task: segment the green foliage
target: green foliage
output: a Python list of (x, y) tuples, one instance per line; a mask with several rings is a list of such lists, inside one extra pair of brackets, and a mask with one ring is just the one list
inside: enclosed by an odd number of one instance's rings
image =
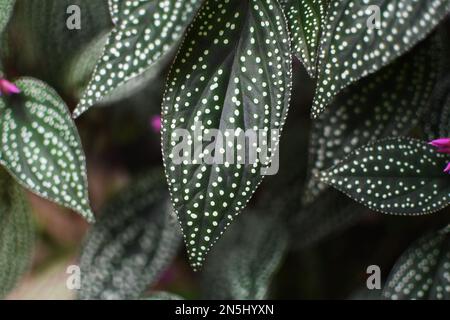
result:
[(282, 222), (276, 218), (253, 212), (244, 212), (238, 224), (233, 225), (213, 251), (204, 268), (203, 286), (204, 298), (218, 300), (235, 299), (239, 300), (243, 299), (256, 300), (267, 298), (270, 280), (280, 264), (287, 248), (287, 234)]
[(392, 138), (381, 140), (352, 152), (347, 158), (336, 165), (320, 173), (320, 181), (329, 184), (346, 194), (353, 199), (367, 206), (373, 210), (393, 214), (407, 214), (411, 215), (435, 212), (449, 205), (449, 197), (450, 187), (447, 174), (443, 174), (442, 169), (450, 159), (449, 155), (438, 153), (433, 147), (422, 141), (406, 138)]
[(7, 172), (0, 168), (0, 267), (0, 298), (5, 297), (14, 287), (20, 278), (27, 270), (31, 261), (34, 242), (34, 229), (28, 205), (22, 188), (11, 178)]
[(128, 189), (107, 205), (100, 215), (100, 219), (94, 226), (87, 239), (81, 256), (80, 263), (82, 274), (82, 285), (78, 295), (80, 299), (138, 299), (152, 283), (156, 281), (175, 255), (180, 243), (181, 235), (175, 218), (167, 202), (168, 196), (163, 181), (163, 175), (158, 172), (153, 172), (135, 183)]
[(447, 75), (442, 81), (438, 83), (434, 93), (430, 104), (431, 106), (431, 112), (428, 113), (425, 122), (425, 131), (429, 141), (441, 137), (446, 137), (450, 136), (450, 76)]
[(450, 11), (450, 0), (413, 1), (409, 0), (388, 1), (384, 0), (376, 0), (370, 1), (370, 5), (379, 7), (381, 14), (381, 25), (379, 29), (369, 28), (367, 24), (372, 13), (368, 8), (369, 2), (358, 0), (344, 0), (340, 1), (332, 1), (328, 18), (322, 35), (319, 53), (318, 79), (312, 114), (315, 118), (321, 113), (340, 91), (352, 83), (380, 69), (409, 50), (426, 36)]
[(8, 22), (10, 18), (11, 13), (12, 13), (15, 2), (15, 0), (0, 0), (0, 34), (2, 33)]
[[(168, 86), (163, 104), (163, 150), (166, 172), (174, 206), (181, 222), (191, 264), (195, 270), (200, 267), (207, 253), (234, 218), (246, 205), (262, 179), (261, 172), (268, 166), (278, 144), (280, 134), (273, 129), (281, 130), (288, 110), (291, 87), (291, 61), (288, 31), (280, 5), (275, 0), (251, 1), (232, 0), (227, 2), (220, 0), (207, 0), (189, 30), (167, 81)], [(271, 145), (266, 155), (261, 152), (255, 163), (238, 164), (237, 158), (232, 163), (218, 164), (214, 160), (209, 163), (200, 160), (216, 156), (201, 152), (199, 158), (185, 160), (179, 165), (173, 162), (178, 155), (175, 147), (179, 139), (176, 129), (193, 130), (194, 139), (198, 139), (195, 132), (196, 126), (206, 129), (232, 129), (231, 138), (236, 139), (242, 137), (247, 129), (257, 129), (265, 132)], [(202, 150), (194, 150), (193, 154), (202, 151), (209, 143), (202, 142)]]
[(326, 186), (318, 181), (315, 177), (320, 171), (335, 165), (342, 159), (354, 150), (379, 139), (407, 134), (418, 124), (420, 119), (427, 113), (430, 98), (442, 66), (441, 59), (442, 50), (439, 37), (435, 36), (421, 44), (410, 53), (376, 73), (356, 83), (342, 92), (330, 106), (313, 124), (309, 153), (309, 163), (307, 188), (303, 197), (304, 204), (308, 204), (317, 199)]
[(10, 171), (20, 184), (34, 193), (78, 212), (84, 216), (88, 221), (93, 221), (94, 217), (89, 204), (85, 158), (76, 127), (65, 104), (55, 91), (43, 82), (30, 78), (21, 78), (14, 83), (22, 90), (21, 94), (0, 97), (0, 163)]
[(91, 80), (74, 113), (75, 118), (116, 89), (130, 80), (144, 73), (173, 47), (181, 38), (185, 29), (192, 19), (201, 3), (201, 0), (180, 0), (158, 1), (154, 0), (138, 1), (126, 1), (110, 0), (110, 10), (115, 27), (110, 34), (102, 55), (97, 65)]
[(400, 257), (390, 274), (382, 294), (384, 298), (394, 300), (421, 300), (425, 299), (434, 300), (450, 300), (450, 279), (449, 275), (450, 269), (450, 230), (446, 229), (424, 237), (419, 240)]
[(144, 300), (183, 300), (183, 298), (177, 295), (167, 292), (154, 292), (149, 295), (141, 299)]

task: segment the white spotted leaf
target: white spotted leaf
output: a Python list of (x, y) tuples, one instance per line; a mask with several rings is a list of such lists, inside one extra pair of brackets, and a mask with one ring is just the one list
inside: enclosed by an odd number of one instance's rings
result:
[(398, 260), (390, 274), (382, 293), (383, 298), (394, 300), (450, 300), (450, 234), (449, 230), (443, 230), (421, 238), (412, 245)]
[[(338, 92), (352, 83), (378, 70), (406, 52), (429, 34), (435, 27), (450, 11), (450, 0), (342, 0), (331, 2), (326, 26), (322, 34), (319, 52), (318, 83), (313, 104), (312, 117), (317, 117), (329, 104)], [(380, 9), (381, 20), (377, 28), (368, 26), (375, 12), (371, 9), (376, 7)]]
[(245, 212), (236, 224), (231, 227), (229, 232), (225, 235), (222, 240), (214, 249), (205, 265), (203, 273), (203, 298), (217, 300), (256, 300), (267, 299), (271, 278), (280, 266), (287, 249), (287, 233), (281, 219), (255, 212)]
[(0, 168), (0, 299), (4, 298), (15, 286), (20, 278), (27, 271), (30, 266), (33, 251), (34, 237), (34, 226), (32, 221), (30, 209), (23, 190), (10, 176), (6, 171)]
[(315, 200), (327, 186), (314, 178), (319, 171), (327, 169), (336, 164), (352, 151), (369, 143), (384, 138), (404, 135), (417, 125), (422, 117), (427, 113), (429, 102), (442, 65), (440, 61), (442, 50), (438, 37), (432, 37), (407, 54), (385, 68), (345, 89), (338, 95), (333, 103), (314, 121), (310, 140), (309, 155), (308, 181), (303, 198), (304, 204), (308, 204)]
[(437, 84), (431, 101), (431, 112), (428, 112), (425, 120), (424, 129), (427, 136), (429, 140), (433, 140), (440, 137), (450, 137), (450, 76), (447, 75), (444, 79)]
[(83, 285), (79, 293), (79, 299), (139, 299), (149, 286), (155, 283), (174, 258), (181, 242), (181, 232), (168, 202), (168, 193), (166, 189), (162, 172), (153, 172), (136, 181), (126, 190), (120, 194), (104, 208), (97, 223), (93, 227), (88, 236), (80, 260), (80, 264), (83, 276), (82, 281)]
[[(275, 0), (207, 0), (189, 29), (167, 81), (167, 89), (163, 104), (162, 138), (165, 167), (173, 204), (180, 220), (191, 264), (195, 270), (201, 267), (207, 253), (240, 211), (244, 208), (261, 181), (276, 151), (289, 106), (291, 87), (291, 66), (290, 41), (284, 16), (280, 4)], [(260, 141), (247, 148), (242, 141), (250, 128)], [(191, 147), (190, 138), (196, 141)], [(227, 144), (222, 143), (227, 136)]]
[(287, 19), (288, 24), (290, 31), (292, 43), (292, 49), (297, 58), (303, 63), (310, 76), (315, 77), (317, 69), (317, 59), (321, 33), (323, 24), (326, 18), (327, 11), (329, 0), (286, 0), (283, 6)]
[(89, 221), (93, 221), (94, 217), (89, 205), (85, 157), (77, 130), (72, 120), (68, 109), (64, 102), (53, 89), (41, 81), (30, 78), (21, 78), (14, 83), (21, 89), (21, 94), (0, 97), (0, 163), (8, 169), (20, 184), (34, 193), (80, 213)]
[(109, 95), (117, 88), (146, 72), (179, 42), (185, 30), (195, 15), (202, 2), (201, 0), (166, 0), (162, 1), (152, 0), (144, 0), (130, 1), (110, 1), (111, 16), (116, 25), (110, 34), (102, 55), (98, 62), (92, 77), (74, 113), (74, 117), (79, 116), (93, 105)]
[(142, 300), (184, 300), (183, 297), (180, 296), (169, 292), (160, 291), (158, 292), (153, 292), (148, 295), (140, 299)]
[(14, 7), (15, 1), (16, 0), (0, 0), (0, 36), (9, 21), (12, 12)]
[(399, 137), (381, 140), (361, 148), (353, 152), (344, 160), (327, 170), (320, 172), (319, 179), (324, 182), (343, 192), (353, 199), (363, 204), (373, 210), (391, 214), (410, 215), (424, 214), (437, 211), (449, 205), (450, 201), (450, 183), (448, 174), (443, 172), (446, 165), (450, 160), (450, 156), (438, 152), (431, 146), (419, 140)]

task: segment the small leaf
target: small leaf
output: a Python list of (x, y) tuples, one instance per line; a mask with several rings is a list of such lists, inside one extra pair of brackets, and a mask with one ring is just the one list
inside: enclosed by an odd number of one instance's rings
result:
[(303, 199), (304, 204), (309, 204), (318, 198), (321, 193), (327, 186), (314, 179), (319, 171), (326, 169), (336, 164), (352, 151), (377, 140), (406, 134), (417, 125), (422, 117), (427, 113), (430, 99), (442, 65), (442, 48), (439, 36), (433, 36), (406, 55), (385, 68), (345, 89), (319, 118), (314, 121), (310, 140), (309, 157), (308, 180)]
[[(174, 206), (181, 222), (191, 264), (195, 270), (201, 266), (206, 254), (239, 212), (244, 208), (262, 179), (262, 173), (270, 164), (270, 160), (275, 154), (289, 105), (291, 86), (291, 60), (288, 31), (280, 5), (275, 0), (231, 0), (227, 2), (220, 0), (207, 0), (189, 30), (168, 78), (168, 86), (163, 104), (163, 152), (167, 176)], [(177, 144), (179, 140), (178, 130), (187, 130), (196, 142), (199, 138), (197, 127), (209, 130), (219, 130), (223, 137), (228, 129), (229, 137), (235, 142), (232, 147), (226, 145), (229, 153), (234, 152), (236, 143), (248, 129), (265, 133), (268, 142), (266, 155), (256, 150), (256, 160), (251, 163), (244, 157), (233, 156), (233, 163), (217, 161), (197, 163), (197, 159), (189, 159), (179, 164), (174, 162)], [(200, 142), (202, 148), (213, 145), (218, 155), (225, 151), (216, 140)], [(207, 154), (197, 148), (194, 153), (201, 151), (201, 156)]]
[(274, 273), (280, 265), (287, 248), (287, 233), (280, 221), (276, 218), (250, 212), (246, 212), (224, 237), (214, 250), (205, 266), (203, 282), (204, 286), (204, 297), (208, 299), (221, 300), (227, 300), (231, 299), (238, 300), (246, 299), (253, 300), (258, 300), (267, 298), (270, 281)]
[(28, 204), (22, 188), (0, 167), (0, 298), (5, 297), (15, 286), (17, 282), (26, 271), (30, 265), (33, 250), (34, 238), (34, 228)]
[(450, 157), (437, 152), (433, 147), (422, 141), (406, 138), (390, 138), (392, 139), (381, 140), (353, 152), (345, 159), (330, 169), (320, 173), (319, 179), (323, 182), (329, 184), (355, 200), (376, 211), (393, 214), (415, 215), (434, 212), (448, 206), (450, 199), (449, 195), (450, 189), (449, 176), (442, 171)]
[(284, 9), (291, 34), (292, 48), (294, 53), (303, 64), (311, 77), (315, 77), (316, 75), (318, 50), (322, 27), (326, 18), (329, 0), (285, 0)]
[(102, 56), (97, 65), (92, 78), (74, 113), (74, 117), (78, 117), (90, 107), (130, 80), (144, 73), (177, 44), (203, 1), (197, 0), (174, 0), (158, 1), (154, 0), (124, 1), (110, 0), (111, 15), (116, 25), (108, 39)]
[(55, 91), (43, 82), (30, 78), (22, 78), (14, 83), (23, 91), (18, 95), (0, 97), (0, 163), (10, 171), (20, 184), (34, 193), (80, 213), (89, 221), (93, 221), (94, 217), (89, 204), (85, 158), (76, 127), (65, 104)]
[[(337, 93), (350, 84), (378, 70), (406, 52), (429, 34), (434, 28), (450, 11), (450, 0), (388, 0), (373, 0), (369, 1), (353, 0), (344, 0), (340, 1), (332, 1), (326, 27), (322, 35), (319, 53), (318, 82), (312, 113), (314, 119), (322, 112), (333, 99)], [(381, 19), (379, 29), (375, 29), (368, 26), (374, 14), (368, 6), (380, 8)]]
[(121, 194), (104, 209), (98, 221), (90, 232), (81, 256), (82, 284), (79, 294), (80, 299), (138, 299), (143, 294), (150, 284), (155, 282), (174, 257), (181, 241), (181, 234), (175, 218), (168, 206), (168, 196), (162, 174), (152, 173), (138, 181), (127, 190)]
[(15, 1), (16, 0), (0, 0), (0, 36), (1, 34), (8, 23), (9, 20), (14, 7)]
[(438, 300), (450, 300), (450, 235), (448, 231), (443, 230), (422, 238), (418, 241), (402, 255), (395, 265), (389, 276), (387, 283), (382, 293), (383, 298), (394, 300), (415, 300), (419, 299)]

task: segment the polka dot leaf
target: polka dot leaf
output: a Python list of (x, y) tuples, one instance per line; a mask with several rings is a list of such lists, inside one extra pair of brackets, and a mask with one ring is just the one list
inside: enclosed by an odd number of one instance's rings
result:
[(205, 265), (202, 282), (203, 286), (203, 298), (217, 300), (259, 300), (267, 298), (271, 278), (281, 263), (286, 252), (287, 246), (287, 233), (282, 224), (276, 217), (267, 216), (253, 212), (245, 212), (237, 223), (232, 226), (229, 231), (215, 248)]
[[(319, 52), (318, 81), (311, 115), (315, 118), (330, 104), (338, 92), (352, 83), (364, 77), (373, 73), (402, 55), (427, 36), (434, 28), (450, 11), (450, 0), (344, 0), (340, 1), (332, 1), (329, 10), (326, 26), (323, 30)], [(377, 10), (372, 9), (379, 8), (381, 18), (379, 23), (375, 23)]]
[(287, 19), (291, 35), (292, 45), (293, 52), (296, 56), (303, 64), (311, 76), (315, 77), (316, 74), (318, 50), (319, 46), (322, 27), (326, 17), (329, 0), (285, 0), (284, 9)]
[(32, 256), (34, 240), (34, 226), (32, 222), (31, 213), (22, 188), (16, 183), (4, 169), (0, 168), (0, 271), (0, 298), (4, 298), (15, 286), (20, 279), (30, 266)]
[[(188, 31), (168, 79), (168, 85), (163, 104), (162, 138), (165, 167), (173, 203), (182, 226), (190, 260), (194, 269), (201, 267), (207, 253), (240, 211), (244, 208), (259, 184), (276, 150), (289, 105), (291, 86), (291, 58), (289, 37), (285, 20), (280, 4), (275, 0), (207, 0)], [(193, 157), (179, 161), (178, 146), (186, 142), (190, 146), (189, 137), (184, 138), (178, 133), (180, 129), (186, 130), (191, 138), (195, 139)], [(243, 154), (242, 150), (249, 150), (242, 139), (248, 130), (263, 137), (253, 154), (253, 161), (250, 154)], [(217, 130), (228, 142), (224, 144), (206, 136)]]
[(153, 0), (128, 0), (122, 1), (110, 0), (110, 7), (112, 19), (116, 24), (107, 41), (102, 56), (99, 60), (92, 77), (74, 113), (75, 118), (80, 115), (93, 105), (112, 93), (117, 88), (125, 84), (129, 81), (144, 73), (179, 42), (186, 28), (194, 16), (201, 4), (201, 0), (165, 0), (161, 1)]
[(12, 13), (15, 2), (15, 0), (0, 0), (0, 34), (2, 33), (8, 22)]
[(318, 198), (327, 185), (319, 182), (315, 177), (319, 171), (326, 169), (336, 164), (351, 152), (358, 148), (383, 138), (405, 135), (418, 124), (420, 119), (426, 112), (441, 66), (440, 59), (442, 51), (438, 37), (432, 37), (406, 55), (374, 74), (356, 83), (345, 89), (338, 95), (333, 103), (314, 121), (310, 140), (308, 177), (307, 186), (303, 198), (304, 204), (309, 204)]
[(162, 172), (152, 172), (134, 182), (114, 199), (103, 209), (98, 222), (94, 225), (87, 238), (80, 260), (80, 266), (83, 273), (81, 290), (79, 292), (79, 299), (139, 299), (169, 265), (174, 257), (181, 242), (181, 233), (175, 216), (168, 201), (169, 196), (165, 184)]
[(383, 290), (382, 295), (385, 299), (398, 300), (450, 300), (450, 235), (449, 230), (443, 230), (427, 236), (420, 239), (400, 257), (390, 274)]
[(93, 221), (94, 217), (89, 204), (85, 158), (76, 127), (65, 104), (55, 91), (47, 85), (38, 80), (30, 78), (21, 78), (14, 83), (22, 90), (19, 95), (5, 96), (0, 97), (0, 163), (8, 169), (20, 184), (34, 193), (80, 213), (89, 221)]
[(381, 140), (363, 147), (351, 153), (347, 158), (331, 168), (320, 173), (319, 178), (322, 182), (326, 183), (343, 192), (353, 199), (363, 204), (373, 210), (391, 214), (408, 215), (424, 214), (434, 212), (448, 206), (450, 200), (449, 196), (450, 186), (448, 174), (444, 173), (443, 169), (450, 159), (448, 155), (436, 152), (435, 148), (424, 142), (414, 139), (398, 137)]

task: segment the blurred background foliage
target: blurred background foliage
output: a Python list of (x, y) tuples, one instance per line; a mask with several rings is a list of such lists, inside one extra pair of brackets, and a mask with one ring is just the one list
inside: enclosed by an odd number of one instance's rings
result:
[[(238, 219), (220, 245), (212, 251), (232, 250), (226, 247), (248, 242), (250, 247), (259, 247), (248, 240), (233, 240), (248, 223), (247, 219), (255, 219), (261, 223), (270, 215), (270, 225), (286, 225), (286, 231), (280, 232), (289, 236), (289, 245), (284, 248), (278, 237), (268, 239), (276, 242), (283, 254), (282, 264), (276, 267), (268, 296), (277, 299), (343, 299), (356, 296), (366, 284), (366, 267), (373, 264), (380, 265), (384, 280), (398, 258), (412, 242), (428, 231), (438, 230), (448, 222), (448, 209), (432, 215), (416, 217), (406, 217), (382, 215), (353, 202), (337, 191), (329, 190), (317, 201), (302, 210), (300, 202), (308, 158), (308, 142), (311, 125), (310, 108), (314, 92), (314, 83), (299, 62), (295, 60), (293, 100), (281, 146), (279, 175), (267, 177), (245, 211)], [(18, 0), (14, 14), (3, 42), (1, 54), (9, 78), (23, 75), (36, 77), (52, 85), (64, 99), (71, 110), (75, 107), (81, 92), (88, 80), (104, 42), (104, 36), (112, 27), (106, 2), (98, 0), (42, 0), (36, 1)], [(151, 119), (159, 114), (165, 79), (174, 56), (174, 51), (132, 90), (124, 90), (76, 120), (87, 158), (90, 193), (93, 208), (96, 213), (120, 192), (127, 189), (133, 179), (154, 168), (161, 168), (160, 134), (152, 128)], [(28, 193), (37, 232), (32, 268), (8, 298), (13, 299), (75, 299), (76, 292), (66, 289), (66, 266), (77, 263), (83, 241), (90, 226), (77, 214)], [(203, 297), (202, 272), (194, 273), (188, 265), (184, 250), (180, 248), (175, 259), (148, 291), (168, 291), (188, 299)], [(69, 4), (77, 4), (89, 10), (83, 10), (82, 30), (68, 30), (65, 25), (66, 9)], [(450, 25), (448, 21), (440, 28), (448, 35)], [(206, 264), (205, 270), (224, 267)], [(226, 258), (239, 260), (239, 252)], [(227, 287), (221, 292), (227, 297)], [(261, 236), (270, 236), (265, 230)], [(165, 187), (165, 180), (159, 183)]]

